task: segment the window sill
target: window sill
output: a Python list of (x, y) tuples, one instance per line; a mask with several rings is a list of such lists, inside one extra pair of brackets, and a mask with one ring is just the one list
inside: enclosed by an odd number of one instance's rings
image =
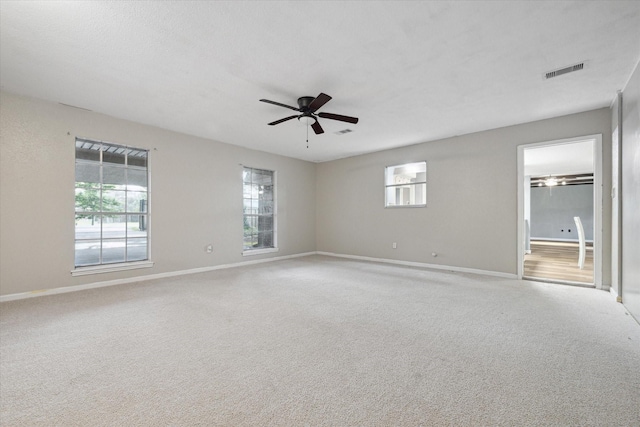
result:
[(246, 250), (242, 252), (242, 255), (245, 256), (259, 255), (264, 254), (277, 252), (280, 250), (277, 248), (265, 248), (263, 249), (258, 249)]
[(80, 276), (114, 272), (146, 268), (150, 268), (154, 266), (154, 262), (150, 261), (140, 261), (138, 262), (134, 262), (113, 264), (93, 266), (81, 267), (76, 268), (70, 272), (72, 276)]

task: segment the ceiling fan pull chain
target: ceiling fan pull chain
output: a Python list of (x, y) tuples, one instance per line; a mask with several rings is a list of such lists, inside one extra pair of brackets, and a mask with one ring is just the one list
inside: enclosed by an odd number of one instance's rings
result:
[(309, 124), (307, 122), (307, 126), (306, 130), (307, 134), (306, 141), (307, 145), (307, 149), (309, 148), (308, 141), (308, 137), (309, 131), (308, 133), (309, 128)]

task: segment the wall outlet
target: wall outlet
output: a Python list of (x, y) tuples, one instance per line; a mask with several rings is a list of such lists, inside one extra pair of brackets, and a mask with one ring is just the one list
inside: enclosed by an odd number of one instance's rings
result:
[(210, 244), (205, 247), (205, 251), (208, 253), (212, 253), (213, 252), (213, 248), (212, 244)]
[(395, 249), (397, 248), (397, 243), (395, 242), (392, 243), (392, 248)]

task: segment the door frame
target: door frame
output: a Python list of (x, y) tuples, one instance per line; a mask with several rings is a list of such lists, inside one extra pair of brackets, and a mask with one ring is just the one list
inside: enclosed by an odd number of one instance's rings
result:
[(585, 136), (517, 145), (517, 183), (518, 187), (517, 194), (517, 261), (517, 277), (522, 280), (524, 273), (525, 237), (524, 212), (524, 153), (526, 149), (566, 144), (590, 140), (594, 141), (593, 148), (594, 174), (594, 228), (593, 232), (594, 270), (594, 284), (597, 289), (603, 289), (602, 277), (603, 245), (603, 205), (602, 170), (603, 166), (602, 151), (602, 134), (594, 134)]

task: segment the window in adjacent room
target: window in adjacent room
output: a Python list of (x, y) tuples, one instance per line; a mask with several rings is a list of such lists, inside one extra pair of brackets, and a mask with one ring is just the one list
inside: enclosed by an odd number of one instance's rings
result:
[(275, 172), (267, 170), (243, 167), (243, 224), (244, 228), (243, 239), (243, 255), (249, 255), (276, 251), (276, 225)]
[(76, 138), (75, 189), (75, 266), (79, 267), (111, 265), (149, 260), (149, 247), (148, 220), (149, 216), (148, 195), (148, 151), (109, 143)]
[(426, 206), (426, 161), (425, 161), (385, 167), (385, 207), (400, 207), (404, 206), (417, 207), (422, 207)]

